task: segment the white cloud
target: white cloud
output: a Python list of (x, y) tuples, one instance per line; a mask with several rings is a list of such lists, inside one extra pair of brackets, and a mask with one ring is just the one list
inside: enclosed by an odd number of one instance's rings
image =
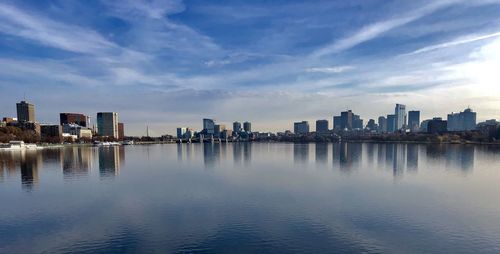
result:
[(323, 73), (341, 73), (355, 69), (355, 67), (353, 66), (349, 66), (345, 65), (347, 66), (340, 66), (326, 67), (322, 67), (308, 68), (307, 67), (306, 72), (310, 72), (312, 73), (316, 72)]
[(419, 54), (423, 53), (440, 49), (451, 47), (483, 40), (500, 36), (500, 32), (495, 32), (497, 33), (493, 33), (482, 35), (478, 35), (468, 36), (465, 38), (461, 38), (448, 42), (429, 46), (416, 50), (408, 54), (408, 55), (412, 55)]

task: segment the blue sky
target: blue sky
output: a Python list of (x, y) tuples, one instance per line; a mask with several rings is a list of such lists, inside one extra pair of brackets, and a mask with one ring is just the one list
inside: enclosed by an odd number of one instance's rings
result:
[(0, 2), (0, 115), (15, 116), (15, 103), (25, 96), (37, 106), (37, 119), (42, 122), (58, 122), (58, 112), (68, 111), (85, 113), (93, 116), (100, 111), (116, 111), (126, 126), (127, 135), (142, 135), (147, 124), (154, 134), (174, 133), (175, 127), (186, 126), (201, 129), (201, 117), (211, 117), (228, 125), (233, 121), (252, 121), (255, 129), (265, 131), (291, 129), (294, 121), (324, 119), (330, 120), (341, 111), (349, 108), (366, 120), (391, 113), (396, 102), (406, 104), (408, 109), (421, 110), (424, 119), (462, 110), (470, 105), (477, 112), (479, 120), (500, 118), (500, 0), (391, 1), (387, 0), (334, 1), (180, 1), (170, 0), (148, 1), (6, 1)]

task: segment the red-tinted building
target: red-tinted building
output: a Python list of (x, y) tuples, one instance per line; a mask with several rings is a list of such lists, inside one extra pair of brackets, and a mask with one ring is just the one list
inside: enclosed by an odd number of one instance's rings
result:
[(124, 133), (124, 124), (122, 123), (118, 123), (118, 138), (119, 140), (123, 140), (125, 136)]
[(60, 113), (60, 125), (69, 124), (76, 124), (83, 127), (89, 127), (90, 123), (89, 122), (89, 117), (83, 114), (77, 113)]

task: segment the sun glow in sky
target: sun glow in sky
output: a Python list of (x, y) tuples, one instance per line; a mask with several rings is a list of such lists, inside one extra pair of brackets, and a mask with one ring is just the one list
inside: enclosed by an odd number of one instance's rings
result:
[(126, 125), (127, 135), (142, 135), (147, 124), (154, 134), (174, 133), (174, 127), (185, 126), (201, 129), (201, 118), (210, 117), (228, 125), (234, 121), (252, 121), (254, 130), (275, 131), (291, 129), (294, 121), (328, 119), (346, 109), (351, 109), (365, 120), (392, 113), (396, 102), (406, 104), (408, 110), (421, 110), (423, 119), (459, 111), (469, 106), (478, 112), (478, 121), (500, 117), (500, 0), (384, 1), (202, 1), (198, 0), (120, 1), (7, 1), (0, 2), (0, 116), (15, 116), (15, 103), (25, 96), (36, 105), (37, 119), (42, 122), (58, 122), (58, 112), (79, 112), (94, 116), (99, 111), (115, 111)]

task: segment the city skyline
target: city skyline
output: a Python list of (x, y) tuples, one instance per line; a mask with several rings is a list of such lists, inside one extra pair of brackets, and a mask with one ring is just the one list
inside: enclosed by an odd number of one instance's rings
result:
[[(309, 134), (313, 128), (317, 134), (325, 134), (331, 131), (352, 131), (361, 130), (380, 133), (409, 132), (419, 132), (440, 133), (448, 131), (475, 131), (478, 124), (484, 124), (497, 123), (496, 119), (489, 119), (483, 122), (477, 123), (477, 113), (469, 107), (459, 112), (452, 112), (447, 115), (447, 119), (443, 122), (442, 117), (437, 116), (421, 121), (420, 116), (420, 110), (411, 110), (406, 113), (406, 105), (397, 103), (394, 109), (394, 114), (380, 115), (377, 120), (371, 118), (367, 121), (359, 115), (350, 110), (343, 111), (338, 115), (332, 117), (332, 125), (327, 119), (317, 119), (314, 127), (310, 128), (308, 119), (293, 123), (293, 134)], [(52, 123), (40, 123), (35, 120), (35, 105), (24, 100), (16, 104), (17, 118), (9, 116), (2, 118), (1, 124), (6, 125), (14, 121), (14, 126), (30, 129), (40, 132), (39, 128), (42, 126), (42, 135), (54, 136), (58, 132), (62, 134), (73, 134), (80, 137), (82, 133), (76, 134), (69, 129), (79, 130), (83, 129), (90, 133), (93, 129), (100, 136), (122, 140), (127, 136), (133, 137), (135, 135), (125, 135), (124, 123), (118, 122), (118, 112), (97, 112), (96, 124), (91, 127), (89, 116), (79, 113), (59, 113), (60, 119), (59, 125)], [(243, 122), (243, 129), (240, 121), (231, 122), (233, 129), (227, 128), (225, 124), (209, 118), (202, 118), (202, 128), (198, 131), (191, 126), (177, 127), (175, 133), (163, 133), (159, 136), (168, 135), (183, 139), (189, 139), (196, 133), (204, 135), (226, 138), (242, 132), (249, 134), (253, 132), (265, 134), (273, 132), (268, 130), (252, 130), (251, 122), (247, 121)], [(283, 129), (274, 133), (283, 133), (290, 132), (290, 129)], [(149, 137), (149, 126), (146, 126), (146, 136)], [(441, 126), (436, 130), (435, 123)]]
[(316, 119), (332, 120), (332, 116), (350, 109), (366, 121), (393, 113), (395, 103), (405, 104), (407, 110), (419, 110), (421, 121), (438, 116), (446, 118), (447, 114), (471, 107), (478, 113), (477, 122), (498, 118), (500, 114), (500, 75), (496, 69), (500, 66), (500, 22), (496, 16), (500, 11), (500, 1), (491, 0), (471, 1), (459, 0), (434, 1), (420, 0), (411, 2), (363, 1), (267, 2), (254, 1), (250, 3), (205, 1), (196, 4), (182, 1), (123, 1), (119, 2), (98, 1), (85, 3), (65, 1), (5, 1), (0, 4), (0, 64), (0, 106), (3, 116), (16, 116), (16, 108), (12, 106), (23, 98), (36, 105), (36, 121), (58, 123), (60, 112), (77, 112), (94, 116), (96, 112), (119, 112), (121, 121), (127, 124), (127, 135), (143, 135), (147, 125), (154, 135), (175, 134), (178, 126), (186, 126), (201, 130), (200, 118), (213, 118), (229, 126), (234, 121), (250, 121), (253, 129), (275, 132), (293, 128), (293, 122), (309, 121), (313, 130)]

